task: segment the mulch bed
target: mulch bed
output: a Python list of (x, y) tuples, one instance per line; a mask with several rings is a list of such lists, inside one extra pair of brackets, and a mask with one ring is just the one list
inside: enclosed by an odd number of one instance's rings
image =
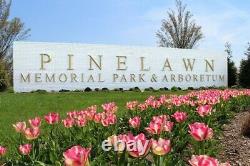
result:
[(229, 161), (232, 166), (250, 166), (250, 138), (246, 137), (244, 137), (241, 133), (242, 124), (243, 124), (245, 120), (250, 114), (250, 110), (248, 111), (242, 112), (237, 114), (230, 122), (230, 123), (223, 126), (223, 135), (220, 139), (220, 140), (223, 150), (219, 158), (220, 160)]

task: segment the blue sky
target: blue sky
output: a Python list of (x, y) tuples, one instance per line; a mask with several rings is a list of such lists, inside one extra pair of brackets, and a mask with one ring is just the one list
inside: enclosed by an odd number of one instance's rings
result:
[[(13, 0), (11, 9), (11, 17), (20, 17), (27, 27), (31, 29), (30, 36), (27, 40), (32, 41), (63, 42), (74, 42), (104, 44), (130, 45), (157, 46), (157, 39), (154, 34), (160, 27), (162, 18), (166, 18), (166, 11), (170, 8), (174, 7), (174, 0), (21, 0)], [(197, 23), (201, 25), (205, 37), (198, 46), (198, 49), (204, 49), (224, 51), (224, 43), (227, 41), (231, 42), (233, 50), (233, 59), (238, 66), (241, 59), (245, 57), (243, 53), (246, 49), (248, 40), (250, 42), (250, 1), (244, 0), (183, 0), (188, 5), (188, 9), (192, 12)]]

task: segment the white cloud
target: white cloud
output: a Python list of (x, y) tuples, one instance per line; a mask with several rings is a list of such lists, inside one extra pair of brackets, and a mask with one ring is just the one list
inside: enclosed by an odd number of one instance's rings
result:
[(246, 43), (250, 40), (250, 16), (249, 12), (238, 8), (232, 5), (227, 1), (218, 1), (221, 3), (213, 5), (221, 5), (222, 10), (212, 12), (208, 10), (201, 11), (199, 15), (197, 15), (197, 22), (202, 25), (203, 31), (206, 37), (204, 41), (201, 45), (202, 49), (203, 48), (209, 47), (210, 49), (217, 48), (221, 50), (224, 49), (225, 42), (229, 42), (232, 43), (233, 53), (233, 59), (236, 63), (237, 66), (239, 66), (240, 60), (244, 57), (243, 53), (245, 50)]
[[(187, 5), (188, 3), (188, 9), (194, 14), (194, 18), (197, 23), (201, 25), (205, 37), (199, 46), (199, 48), (206, 49), (213, 49), (217, 50), (224, 51), (224, 46), (225, 42), (229, 42), (232, 44), (233, 52), (233, 59), (236, 63), (237, 66), (239, 66), (240, 60), (244, 57), (243, 52), (245, 51), (247, 42), (250, 41), (250, 13), (247, 11), (237, 7), (228, 0), (210, 0), (208, 1), (188, 0)], [(172, 3), (164, 6), (153, 8), (148, 11), (138, 18), (145, 23), (143, 25), (139, 25), (128, 30), (125, 34), (130, 35), (135, 39), (141, 36), (144, 40), (146, 45), (156, 45), (155, 32), (159, 29), (161, 24), (161, 20), (166, 17), (166, 13), (168, 9), (174, 7), (174, 1), (169, 1)]]

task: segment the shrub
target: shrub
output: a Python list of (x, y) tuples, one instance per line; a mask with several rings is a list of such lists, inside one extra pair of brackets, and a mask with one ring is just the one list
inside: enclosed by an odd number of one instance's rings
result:
[(178, 87), (174, 86), (171, 88), (171, 91), (178, 91)]
[(83, 92), (85, 91), (81, 89), (78, 89), (74, 90), (74, 92)]
[(69, 92), (71, 91), (66, 89), (63, 89), (59, 90), (59, 92)]
[(85, 88), (84, 92), (91, 92), (92, 90), (92, 89), (88, 87), (86, 88)]
[(93, 89), (96, 91), (100, 91), (100, 89), (98, 88)]
[(168, 91), (169, 89), (166, 87), (164, 87), (164, 90)]
[(197, 89), (199, 90), (205, 90), (209, 88), (202, 86)]
[(115, 89), (112, 90), (114, 91), (119, 91), (119, 88), (115, 88)]
[(103, 88), (100, 90), (105, 91), (109, 91), (109, 89), (107, 88)]
[(166, 91), (165, 88), (161, 88), (158, 90), (162, 91)]
[(143, 90), (148, 91), (154, 91), (154, 88), (152, 87), (148, 87), (150, 88), (146, 88)]
[(141, 91), (139, 87), (134, 87), (133, 91), (140, 92)]
[(227, 89), (226, 88), (225, 86), (220, 86), (216, 89), (223, 90)]
[(129, 88), (129, 91), (132, 91), (138, 92), (142, 91), (138, 88), (140, 87), (136, 87), (132, 88)]
[(45, 90), (39, 89), (35, 91), (30, 92), (33, 93), (38, 93), (43, 94), (48, 92)]

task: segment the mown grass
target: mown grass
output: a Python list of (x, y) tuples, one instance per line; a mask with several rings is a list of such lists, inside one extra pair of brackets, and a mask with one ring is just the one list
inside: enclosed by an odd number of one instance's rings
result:
[(178, 91), (174, 92), (168, 91), (155, 91), (157, 92), (149, 91), (141, 92), (127, 91), (123, 92), (117, 91), (109, 91), (105, 92), (101, 91), (99, 92), (73, 92), (51, 93), (7, 93), (9, 92), (0, 93), (0, 142), (13, 135), (14, 131), (12, 124), (18, 121), (25, 121), (36, 116), (42, 116), (49, 112), (58, 112), (62, 114), (74, 110), (80, 110), (92, 105), (100, 105), (106, 102), (116, 102), (119, 108), (118, 114), (122, 114), (125, 113), (125, 105), (127, 101), (136, 100), (141, 101), (145, 100), (148, 96), (152, 95), (157, 96), (164, 94), (183, 94), (187, 91)]

